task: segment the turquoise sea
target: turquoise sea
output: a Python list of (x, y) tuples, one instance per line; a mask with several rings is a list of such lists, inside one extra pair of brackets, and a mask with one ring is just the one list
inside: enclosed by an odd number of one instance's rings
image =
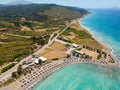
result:
[(90, 64), (73, 64), (75, 65), (70, 65), (63, 68), (62, 70), (58, 71), (51, 75), (41, 82), (40, 82), (32, 89), (35, 90), (120, 90), (120, 68), (107, 68), (103, 67)]
[(90, 15), (86, 17), (81, 20), (81, 24), (87, 28), (89, 28), (89, 31), (93, 33), (92, 34), (98, 38), (98, 39), (107, 44), (113, 49), (113, 53), (115, 57), (116, 56), (119, 60), (120, 56), (120, 9), (93, 9), (95, 10), (91, 10), (89, 11), (93, 13), (91, 14)]
[[(56, 72), (51, 75), (45, 79), (41, 82), (40, 82), (32, 89), (35, 90), (120, 90), (120, 67), (116, 67), (112, 68), (108, 67), (104, 67), (91, 64), (73, 64), (75, 65), (70, 65), (65, 67), (59, 71)], [(93, 13), (82, 20), (81, 22), (85, 27), (89, 28), (92, 33), (99, 39), (113, 48), (114, 52), (113, 53), (118, 59), (120, 56), (120, 10), (106, 9), (101, 9), (97, 10), (89, 10)]]

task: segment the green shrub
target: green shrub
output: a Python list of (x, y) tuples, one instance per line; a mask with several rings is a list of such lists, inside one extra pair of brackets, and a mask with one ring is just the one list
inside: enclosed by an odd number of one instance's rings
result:
[(7, 66), (1, 69), (1, 73), (3, 73), (7, 71), (13, 67), (14, 65), (15, 67), (15, 63), (11, 63), (13, 64), (10, 64)]

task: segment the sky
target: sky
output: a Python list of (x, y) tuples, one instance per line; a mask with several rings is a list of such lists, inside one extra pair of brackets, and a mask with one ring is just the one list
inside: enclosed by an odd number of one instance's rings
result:
[[(44, 3), (52, 3), (62, 5), (69, 6), (73, 6), (85, 8), (120, 8), (120, 0), (26, 0), (29, 1), (37, 3), (41, 3), (39, 4)], [(0, 4), (4, 4), (12, 1), (14, 0), (0, 0)]]

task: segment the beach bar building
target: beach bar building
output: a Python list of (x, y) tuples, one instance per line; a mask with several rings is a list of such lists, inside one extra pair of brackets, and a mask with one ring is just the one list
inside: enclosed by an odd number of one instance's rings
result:
[(35, 58), (34, 61), (35, 64), (39, 64), (43, 62), (47, 61), (47, 58), (40, 56), (42, 57)]
[(40, 56), (42, 57), (37, 58), (43, 62), (47, 61), (47, 58)]
[(34, 61), (35, 64), (39, 64), (39, 59), (36, 58)]
[(79, 45), (78, 45), (74, 43), (71, 45), (75, 48), (79, 48)]

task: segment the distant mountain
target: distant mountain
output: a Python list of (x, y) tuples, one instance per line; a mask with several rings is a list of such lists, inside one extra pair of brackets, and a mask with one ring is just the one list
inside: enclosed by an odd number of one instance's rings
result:
[(7, 5), (1, 4), (0, 3), (0, 7), (6, 6)]
[(88, 11), (84, 9), (80, 8), (72, 7), (64, 6), (53, 4), (30, 4), (26, 5), (13, 5), (2, 7), (0, 7), (0, 20), (6, 21), (5, 20), (12, 22), (16, 22), (20, 20), (20, 19), (24, 17), (25, 18), (28, 20), (33, 21), (39, 21), (41, 22), (50, 24), (52, 22), (56, 23), (57, 22), (61, 22), (59, 23), (63, 22), (68, 21), (79, 18), (86, 14), (88, 14)]
[(9, 2), (8, 5), (18, 5), (27, 4), (31, 4), (33, 3), (25, 0), (17, 0), (15, 1)]

